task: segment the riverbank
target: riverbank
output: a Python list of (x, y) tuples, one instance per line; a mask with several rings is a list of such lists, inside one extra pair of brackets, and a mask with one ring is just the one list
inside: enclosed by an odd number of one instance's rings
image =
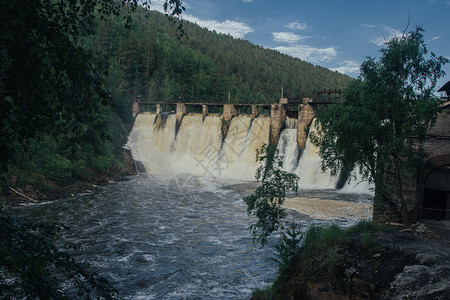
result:
[(312, 218), (326, 220), (335, 220), (340, 218), (360, 220), (368, 220), (372, 218), (373, 212), (373, 204), (344, 201), (328, 200), (305, 197), (295, 197), (293, 198), (286, 198), (283, 204), (283, 208), (293, 209)]
[(7, 206), (15, 206), (27, 203), (40, 202), (49, 201), (69, 197), (96, 189), (100, 185), (104, 184), (111, 181), (118, 181), (123, 180), (126, 176), (136, 174), (135, 163), (129, 151), (124, 149), (123, 156), (122, 167), (111, 168), (101, 172), (97, 172), (91, 176), (88, 180), (75, 180), (69, 184), (61, 184), (43, 177), (43, 181), (38, 185), (27, 185), (23, 187), (9, 186), (4, 193), (0, 195), (0, 204)]
[(318, 246), (303, 248), (294, 259), (286, 272), (278, 277), (270, 289), (263, 292), (255, 293), (252, 299), (450, 299), (450, 250), (450, 221), (427, 221), (417, 226), (413, 231), (402, 230), (378, 231), (366, 231), (353, 233), (343, 238), (333, 239), (329, 236)]

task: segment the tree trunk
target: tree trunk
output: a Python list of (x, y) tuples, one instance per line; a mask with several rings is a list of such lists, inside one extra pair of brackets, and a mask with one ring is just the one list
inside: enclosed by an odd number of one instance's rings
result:
[(402, 183), (400, 171), (398, 165), (394, 159), (395, 173), (395, 182), (397, 201), (400, 202), (400, 211), (403, 223), (408, 228), (412, 227), (411, 226), (411, 221), (407, 207), (407, 206), (404, 199), (403, 190), (403, 185)]

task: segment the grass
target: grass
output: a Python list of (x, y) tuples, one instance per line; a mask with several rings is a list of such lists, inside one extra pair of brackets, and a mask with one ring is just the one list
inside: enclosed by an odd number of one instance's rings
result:
[(261, 300), (267, 300), (276, 299), (276, 294), (272, 284), (264, 289), (258, 289), (254, 291), (253, 290), (252, 299)]
[(331, 277), (333, 273), (337, 258), (337, 250), (350, 244), (355, 235), (360, 235), (360, 242), (363, 247), (368, 248), (375, 246), (376, 242), (371, 233), (381, 231), (389, 230), (388, 226), (376, 224), (371, 221), (364, 220), (359, 222), (353, 226), (348, 228), (341, 228), (335, 224), (325, 227), (313, 226), (309, 227), (304, 236), (301, 248), (296, 256), (291, 260), (289, 268), (282, 274), (280, 273), (278, 278), (273, 286), (270, 286), (263, 290), (258, 290), (253, 293), (252, 299), (276, 299), (280, 298), (276, 294), (277, 285), (288, 279), (290, 271), (294, 273), (299, 269), (301, 278), (307, 278), (313, 275), (314, 270), (317, 268), (318, 264), (322, 264), (325, 268)]

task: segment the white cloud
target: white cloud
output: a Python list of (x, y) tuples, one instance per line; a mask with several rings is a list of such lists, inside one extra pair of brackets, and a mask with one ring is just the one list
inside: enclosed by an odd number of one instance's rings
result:
[(288, 43), (295, 43), (306, 38), (308, 38), (307, 36), (303, 36), (299, 35), (289, 32), (272, 32), (273, 38), (273, 40), (277, 42)]
[(203, 20), (191, 15), (186, 14), (183, 18), (198, 25), (206, 28), (210, 30), (214, 30), (219, 33), (228, 34), (236, 38), (243, 38), (245, 35), (254, 31), (251, 27), (244, 23), (230, 20), (226, 20), (222, 22), (215, 20)]
[(297, 21), (294, 21), (284, 26), (292, 30), (308, 30), (311, 28), (305, 23), (301, 23)]
[(386, 44), (386, 42), (387, 42), (393, 38), (398, 38), (402, 36), (403, 32), (397, 29), (382, 25), (375, 25), (377, 26), (371, 25), (362, 25), (369, 28), (381, 30), (382, 35), (370, 40), (370, 42), (377, 45), (378, 46), (382, 46)]
[(347, 61), (340, 62), (338, 67), (332, 68), (331, 69), (331, 70), (340, 72), (348, 75), (352, 75), (359, 72), (360, 70), (360, 65), (358, 62), (349, 60), (345, 60)]
[(164, 0), (152, 0), (150, 4), (150, 8), (151, 10), (155, 10), (161, 12), (161, 13), (165, 13), (163, 6), (165, 2)]
[(317, 48), (307, 45), (294, 45), (292, 46), (280, 46), (273, 48), (273, 49), (286, 54), (309, 62), (316, 63), (329, 61), (336, 57), (337, 53), (336, 49), (334, 47), (322, 48)]
[(440, 37), (441, 36), (436, 36), (432, 38), (433, 41), (439, 39)]
[(254, 0), (243, 0), (243, 3), (250, 3), (254, 2)]

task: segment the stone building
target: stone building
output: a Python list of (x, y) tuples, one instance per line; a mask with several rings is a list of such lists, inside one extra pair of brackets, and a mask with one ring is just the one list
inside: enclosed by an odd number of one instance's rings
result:
[[(450, 101), (446, 101), (442, 106), (442, 110), (437, 117), (436, 125), (428, 131), (426, 139), (422, 142), (420, 146), (423, 150), (423, 159), (415, 175), (410, 178), (408, 183), (404, 187), (403, 192), (405, 201), (411, 214), (412, 221), (417, 221), (421, 219), (450, 220)], [(379, 203), (375, 202), (373, 218), (375, 222), (397, 221), (401, 221), (398, 216), (394, 214), (391, 208), (385, 203)]]
[(448, 101), (450, 101), (450, 81), (448, 81), (445, 85), (438, 90), (438, 92), (445, 93), (446, 96), (441, 97), (441, 99)]
[(450, 219), (450, 100), (442, 105), (442, 111), (439, 115), (436, 124), (428, 133), (427, 139), (423, 143), (423, 149), (426, 155), (422, 169), (418, 178), (418, 185), (417, 198), (421, 212), (421, 218), (444, 219)]

